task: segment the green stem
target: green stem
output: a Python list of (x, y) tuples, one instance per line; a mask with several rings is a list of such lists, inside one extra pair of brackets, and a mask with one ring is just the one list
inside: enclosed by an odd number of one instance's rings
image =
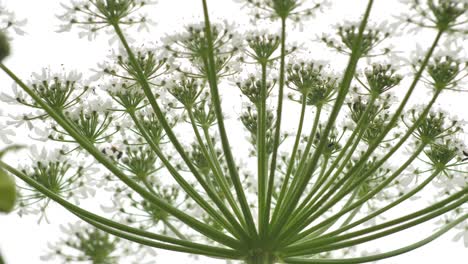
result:
[[(273, 222), (276, 220), (275, 215), (276, 209), (280, 209), (282, 204), (282, 200), (287, 190), (289, 181), (295, 164), (296, 155), (298, 150), (305, 116), (306, 104), (306, 96), (303, 96), (302, 101), (301, 112), (299, 120), (299, 123), (296, 135), (295, 141), (284, 179), (281, 188), (278, 200), (273, 217)], [(309, 137), (309, 141), (306, 147), (295, 175), (298, 175), (298, 172), (307, 156), (311, 146), (312, 146), (313, 136), (315, 134), (319, 121), (321, 108), (318, 106), (317, 110)]]
[[(286, 48), (286, 17), (281, 18), (281, 41), (280, 62), (279, 83), (278, 96), (276, 116), (275, 129), (273, 146), (273, 150), (271, 159), (268, 183), (269, 190), (267, 192), (271, 195), (274, 187), (274, 183), (276, 168), (278, 151), (280, 143), (281, 135), (281, 128), (282, 114), (283, 102), (285, 79), (285, 70)], [(269, 222), (270, 213), (268, 209), (267, 215), (264, 215), (269, 219), (264, 219), (265, 224)]]
[[(375, 97), (372, 97), (365, 111), (362, 116), (357, 123), (356, 127), (338, 156), (333, 162), (324, 177), (322, 178), (323, 180), (318, 183), (317, 187), (314, 186), (307, 196), (299, 206), (295, 213), (293, 214), (293, 218), (305, 212), (304, 209), (312, 207), (315, 204), (316, 200), (320, 198), (324, 192), (330, 188), (333, 183), (339, 176), (342, 171), (345, 167), (349, 160), (350, 160), (362, 137), (369, 125), (367, 117), (376, 99)], [(351, 149), (348, 153), (346, 157), (337, 170), (333, 177), (329, 178), (331, 174), (336, 168), (348, 149), (352, 145)], [(318, 192), (323, 183), (327, 179), (329, 179), (327, 183), (323, 189)], [(357, 134), (357, 138), (355, 141), (354, 139)]]
[(393, 202), (382, 208), (374, 212), (359, 220), (352, 223), (353, 224), (346, 223), (348, 224), (343, 225), (338, 229), (326, 235), (329, 236), (333, 236), (337, 234), (339, 234), (348, 230), (375, 217), (396, 206), (408, 199), (420, 191), (432, 181), (440, 172), (437, 171), (437, 173), (434, 173), (423, 182), (415, 188), (409, 192), (405, 194)]
[(274, 228), (274, 232), (271, 237), (276, 237), (295, 208), (299, 199), (307, 185), (307, 183), (310, 179), (324, 148), (326, 145), (326, 140), (331, 130), (344, 102), (353, 78), (356, 67), (361, 55), (359, 51), (362, 43), (364, 30), (366, 26), (374, 0), (369, 0), (365, 13), (359, 28), (359, 33), (356, 40), (353, 45), (352, 52), (349, 62), (342, 81), (340, 85), (340, 89), (334, 106), (321, 139), (313, 155), (304, 177), (298, 177), (294, 178), (291, 186), (296, 186), (299, 188), (293, 189), (291, 187), (285, 199), (284, 211), (279, 215), (278, 220)]
[(208, 61), (204, 60), (205, 66), (207, 69), (210, 87), (211, 97), (214, 107), (223, 150), (232, 180), (242, 211), (244, 215), (250, 235), (257, 236), (257, 233), (254, 222), (238, 172), (231, 150), (230, 144), (226, 132), (222, 110), (220, 101), (220, 97), (218, 89), (216, 73), (214, 69), (216, 64), (215, 63), (211, 26), (208, 11), (206, 0), (202, 0), (205, 23), (205, 28), (207, 41)]
[(234, 257), (216, 252), (210, 252), (202, 250), (196, 249), (192, 249), (184, 247), (161, 243), (129, 234), (102, 224), (86, 217), (77, 215), (83, 220), (99, 229), (103, 230), (105, 232), (113, 235), (139, 244), (158, 248), (167, 250), (180, 252), (200, 255), (204, 255), (212, 257), (218, 257), (232, 259), (238, 259), (238, 257)]
[(62, 206), (74, 214), (88, 218), (100, 223), (125, 232), (144, 237), (178, 245), (186, 247), (191, 247), (195, 249), (209, 250), (223, 252), (228, 252), (235, 253), (232, 250), (209, 246), (188, 241), (176, 239), (174, 238), (149, 232), (121, 224), (92, 213), (77, 206), (67, 201), (37, 182), (26, 175), (5, 163), (0, 160), (0, 167), (4, 168), (8, 171), (28, 184), (37, 190)]
[[(336, 185), (341, 186), (356, 173), (364, 166), (370, 156), (387, 134), (393, 128), (397, 121), (399, 119), (404, 107), (408, 101), (418, 82), (422, 75), (422, 73), (427, 65), (443, 33), (442, 31), (439, 31), (431, 47), (426, 56), (409, 89), (402, 102), (390, 121), (382, 133), (375, 141), (375, 143), (369, 147), (365, 154), (361, 157), (359, 161)], [(377, 169), (401, 147), (411, 135), (414, 130), (428, 112), (440, 93), (439, 89), (434, 95), (431, 101), (424, 111), (420, 118), (415, 123), (392, 149), (363, 176), (361, 177), (363, 181)], [(318, 204), (323, 204), (332, 194), (337, 189), (333, 189), (326, 194), (323, 199), (316, 203)], [(348, 188), (348, 192), (352, 189)], [(351, 185), (356, 187), (356, 184)]]
[(174, 216), (194, 229), (207, 236), (223, 244), (227, 243), (232, 246), (236, 247), (240, 246), (242, 248), (243, 245), (230, 237), (203, 223), (174, 207), (165, 201), (158, 198), (142, 187), (135, 182), (117, 168), (114, 163), (106, 157), (85, 138), (82, 137), (68, 122), (63, 119), (61, 114), (55, 112), (50, 106), (43, 102), (39, 96), (37, 95), (11, 71), (3, 64), (0, 64), (0, 68), (8, 75), (29, 95), (35, 100), (38, 105), (43, 109), (63, 128), (75, 139), (78, 144), (86, 150), (104, 166), (108, 169), (124, 183), (143, 197), (163, 210)]
[(433, 241), (444, 234), (457, 225), (462, 222), (468, 219), (468, 214), (467, 214), (460, 217), (432, 235), (418, 242), (402, 248), (384, 253), (364, 257), (344, 259), (323, 259), (325, 260), (316, 259), (287, 258), (286, 258), (284, 263), (299, 264), (356, 264), (375, 261), (384, 259), (392, 257), (406, 253), (421, 247)]
[(266, 63), (261, 63), (261, 69), (262, 75), (260, 97), (260, 102), (257, 108), (258, 115), (257, 126), (257, 149), (258, 193), (258, 212), (259, 234), (262, 239), (265, 237), (265, 232), (268, 228), (269, 208), (268, 200), (266, 192), (267, 184), (268, 162), (268, 156), (266, 143), (267, 123), (267, 111), (266, 107), (267, 91), (266, 83), (267, 73)]
[[(196, 125), (196, 124), (192, 109), (188, 106), (186, 109), (188, 113), (191, 125), (194, 132), (202, 150), (203, 154), (208, 161), (214, 176), (216, 180), (219, 187), (221, 188), (222, 192), (226, 197), (231, 207), (239, 220), (243, 220), (243, 217), (231, 192), (222, 174), (222, 170), (217, 160), (216, 155), (212, 146), (211, 140), (206, 130), (204, 130), (206, 138), (207, 143), (211, 151), (211, 155), (206, 147)], [(248, 234), (243, 234), (246, 236)]]
[[(223, 213), (226, 217), (231, 217), (231, 222), (229, 222), (220, 216), (218, 212), (194, 189), (192, 185), (187, 182), (184, 178), (173, 166), (170, 162), (165, 156), (160, 149), (154, 142), (149, 135), (145, 128), (140, 122), (134, 112), (130, 110), (128, 112), (138, 129), (152, 149), (160, 159), (166, 167), (170, 173), (177, 182), (195, 202), (203, 208), (206, 212), (231, 233), (237, 237), (241, 237), (243, 230), (239, 225), (232, 227), (232, 223), (236, 223), (235, 219), (231, 216), (229, 211), (223, 205), (218, 207), (226, 209)], [(215, 198), (211, 198), (221, 204), (219, 197), (214, 197)]]
[(216, 161), (217, 157), (216, 151), (211, 139), (209, 132), (208, 127), (202, 127), (205, 138), (206, 141), (214, 163), (220, 173), (220, 179), (221, 183), (220, 184), (224, 185), (228, 196), (227, 198), (230, 200), (230, 203), (236, 214), (236, 215), (243, 226), (247, 229), (247, 225), (244, 218), (243, 217), (242, 213), (236, 203), (235, 199), (230, 190), (229, 184), (226, 179), (222, 173), (222, 169), (220, 164), (217, 160)]
[[(464, 197), (449, 205), (439, 208), (435, 208), (434, 212), (431, 212), (417, 219), (415, 219), (405, 224), (401, 224), (415, 217), (411, 216), (406, 216), (386, 222), (386, 223), (344, 235), (302, 244), (297, 246), (292, 246), (284, 250), (290, 252), (286, 255), (295, 254), (293, 255), (314, 254), (327, 251), (335, 250), (360, 244), (390, 235), (415, 226), (421, 224), (452, 210), (467, 202), (468, 200), (467, 192), (468, 188), (460, 192)], [(341, 241), (362, 235), (394, 225), (398, 225), (399, 223), (400, 225), (378, 233), (357, 239), (333, 244), (336, 241)], [(412, 215), (419, 213), (418, 211)], [(298, 251), (300, 247), (302, 250)], [(424, 210), (420, 210), (425, 212)]]
[(188, 238), (184, 235), (167, 219), (162, 219), (162, 221), (176, 236), (183, 240), (188, 240)]
[[(350, 206), (341, 210), (340, 212), (329, 218), (324, 222), (306, 230), (299, 234), (295, 233), (311, 223), (344, 197), (348, 192), (341, 192), (341, 194), (335, 197), (327, 203), (319, 210), (317, 210), (321, 204), (319, 201), (313, 208), (310, 208), (308, 214), (304, 214), (301, 219), (296, 220), (297, 226), (292, 225), (287, 231), (290, 233), (284, 232), (282, 237), (289, 237), (287, 242), (283, 240), (282, 244), (285, 243), (293, 243), (312, 233), (321, 227), (326, 225), (326, 222), (332, 221), (340, 217), (346, 213), (366, 202), (372, 197), (379, 192), (392, 181), (402, 173), (417, 157), (424, 149), (425, 145), (421, 144), (415, 152), (408, 159), (405, 163), (388, 178), (374, 189)], [(356, 181), (349, 190), (355, 190), (353, 189), (363, 182), (361, 181)], [(308, 219), (307, 216), (313, 212), (315, 212)]]

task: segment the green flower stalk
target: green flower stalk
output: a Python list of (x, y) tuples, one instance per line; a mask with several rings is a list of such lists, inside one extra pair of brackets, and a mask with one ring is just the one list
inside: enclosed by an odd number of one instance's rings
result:
[[(96, 264), (125, 263), (153, 263), (156, 249), (216, 258), (222, 261), (252, 264), (299, 263), (365, 263), (393, 257), (419, 248), (448, 232), (455, 232), (454, 240), (463, 240), (468, 247), (468, 150), (463, 141), (465, 123), (437, 106), (444, 95), (465, 90), (468, 65), (465, 50), (468, 1), (402, 0), (406, 6), (398, 21), (370, 21), (377, 1), (368, 0), (361, 16), (336, 23), (334, 29), (321, 35), (314, 44), (321, 45), (320, 51), (308, 48), (308, 43), (292, 43), (293, 35), (312, 33), (311, 19), (334, 1), (272, 0), (236, 0), (254, 16), (245, 28), (229, 22), (214, 22), (208, 1), (200, 0), (201, 21), (191, 22), (162, 37), (160, 42), (141, 45), (132, 38), (132, 25), (151, 30), (147, 14), (141, 13), (157, 3), (143, 0), (76, 0), (62, 4), (64, 11), (59, 17), (65, 23), (59, 31), (79, 30), (79, 36), (93, 40), (103, 32), (119, 45), (105, 61), (98, 63), (92, 76), (77, 71), (55, 72), (48, 68), (24, 81), (2, 61), (10, 52), (4, 33), (0, 34), (0, 67), (14, 82), (12, 92), (2, 91), (0, 98), (4, 103), (19, 106), (18, 112), (1, 118), (0, 141), (10, 144), (12, 125), (20, 129), (26, 124), (35, 144), (27, 160), (18, 155), (18, 164), (9, 160), (0, 160), (0, 212), (16, 209), (19, 215), (35, 213), (46, 219), (46, 211), (57, 202), (82, 221), (63, 229), (67, 237), (50, 246), (42, 260), (59, 259), (66, 263), (86, 261)], [(391, 45), (392, 40), (407, 33), (402, 26), (433, 31), (436, 35), (427, 48), (419, 47), (407, 58)], [(425, 237), (396, 248), (372, 249), (368, 242), (404, 234), (406, 230), (434, 220), (438, 226), (437, 230), (428, 230)], [(319, 59), (327, 49), (348, 61), (339, 65)], [(99, 198), (99, 210), (90, 210), (79, 204), (83, 201)], [(429, 203), (415, 209), (412, 201), (419, 198)]]

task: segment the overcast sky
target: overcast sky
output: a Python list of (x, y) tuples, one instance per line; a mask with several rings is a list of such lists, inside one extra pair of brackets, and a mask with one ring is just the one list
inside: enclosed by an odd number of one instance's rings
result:
[[(15, 37), (13, 48), (13, 55), (6, 63), (19, 75), (27, 78), (31, 72), (40, 71), (41, 67), (48, 66), (58, 69), (62, 63), (68, 69), (75, 69), (86, 70), (93, 67), (108, 54), (109, 46), (105, 37), (92, 42), (82, 39), (78, 39), (76, 32), (58, 34), (54, 32), (60, 22), (53, 16), (61, 11), (59, 2), (67, 3), (69, 0), (11, 0), (3, 2), (20, 17), (28, 17), (27, 35), (23, 37)], [(37, 217), (30, 217), (20, 218), (14, 213), (8, 216), (0, 216), (0, 249), (8, 264), (25, 264), (42, 263), (39, 258), (46, 246), (47, 241), (53, 241), (58, 232), (57, 226), (65, 219), (74, 219), (64, 209), (56, 207), (50, 215), (51, 224), (42, 223), (39, 227), (36, 223)], [(440, 263), (453, 264), (465, 264), (468, 257), (468, 250), (460, 243), (451, 242), (454, 233), (448, 233), (441, 238), (425, 247), (399, 257), (378, 262), (380, 264)], [(201, 15), (200, 1), (190, 0), (160, 0), (161, 4), (154, 11), (151, 16), (158, 23), (157, 30), (150, 34), (144, 33), (144, 37), (153, 40), (158, 40), (162, 32), (170, 33), (189, 21), (193, 21)], [(363, 8), (364, 0), (334, 0), (333, 10), (325, 15), (319, 14), (321, 18), (321, 25), (346, 18), (358, 17)], [(238, 5), (234, 4), (232, 0), (210, 0), (209, 4), (214, 18), (222, 18), (239, 22), (241, 12)], [(385, 251), (409, 244), (426, 231), (432, 231), (435, 226), (429, 225), (404, 233), (407, 235), (388, 240), (382, 248)], [(398, 13), (396, 0), (376, 1), (376, 9), (372, 15), (375, 20), (389, 12)], [(444, 108), (462, 115), (463, 103), (468, 101), (468, 94), (463, 94), (459, 97), (445, 98)], [(159, 263), (167, 263), (170, 259), (172, 263), (191, 263), (192, 259), (186, 260), (184, 255), (164, 251), (160, 251), (157, 259)], [(1, 89), (9, 89), (11, 83), (4, 74), (0, 74)], [(307, 26), (300, 35), (299, 40), (310, 41), (315, 36), (308, 33)], [(419, 38), (424, 47), (431, 34), (429, 33)], [(414, 41), (407, 41), (407, 47), (411, 49), (415, 47)], [(221, 263), (220, 261), (211, 260), (203, 263)], [(4, 103), (0, 107), (7, 107)], [(418, 96), (424, 96), (423, 92)]]

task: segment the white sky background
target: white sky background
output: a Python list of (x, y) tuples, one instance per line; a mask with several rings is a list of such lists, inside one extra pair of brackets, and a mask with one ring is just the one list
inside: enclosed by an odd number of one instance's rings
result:
[[(55, 1), (51, 0), (10, 0), (5, 2), (9, 9), (14, 10), (19, 18), (28, 17), (27, 36), (14, 38), (13, 55), (5, 63), (19, 75), (26, 79), (34, 72), (40, 71), (42, 67), (49, 66), (53, 69), (60, 69), (62, 63), (68, 70), (77, 69), (85, 71), (96, 67), (96, 63), (102, 61), (108, 53), (110, 47), (107, 42), (107, 36), (99, 38), (91, 43), (85, 39), (78, 39), (76, 31), (58, 34), (54, 32), (60, 22), (53, 16), (61, 11), (59, 2), (68, 3), (68, 0)], [(73, 218), (61, 208), (53, 208), (53, 212), (49, 213), (51, 224), (42, 223), (39, 227), (36, 223), (37, 216), (20, 218), (14, 213), (8, 216), (0, 216), (0, 250), (9, 264), (27, 264), (42, 263), (39, 258), (46, 246), (47, 241), (55, 241), (58, 234), (58, 225)], [(454, 233), (448, 233), (433, 243), (405, 255), (378, 262), (380, 264), (440, 263), (455, 264), (467, 263), (468, 251), (461, 243), (450, 242)], [(170, 33), (201, 15), (201, 1), (189, 0), (161, 0), (151, 17), (158, 22), (157, 30), (145, 35), (149, 40), (158, 41), (162, 32)], [(363, 5), (368, 1), (360, 0), (335, 0), (332, 10), (318, 15), (320, 23), (307, 22), (303, 32), (293, 36), (302, 42), (310, 42), (316, 35), (308, 33), (309, 27), (313, 27), (314, 33), (328, 30), (324, 25), (340, 21), (344, 18), (357, 18), (364, 10)], [(239, 6), (231, 0), (209, 0), (209, 6), (213, 20), (224, 17), (230, 21), (241, 22), (245, 17), (241, 16)], [(388, 240), (380, 248), (385, 251), (410, 244), (436, 227), (431, 224), (405, 233), (397, 238)], [(463, 116), (463, 105), (468, 99), (468, 94), (446, 94), (441, 100), (443, 108)], [(399, 12), (396, 0), (377, 1), (371, 17), (376, 20), (390, 12), (394, 14)], [(160, 250), (157, 259), (158, 263), (192, 263), (194, 259), (186, 259), (185, 255)], [(10, 80), (2, 73), (0, 79), (0, 90), (10, 89)], [(429, 33), (419, 37), (419, 42), (425, 47), (430, 43), (433, 33)], [(321, 50), (310, 50), (312, 58), (326, 59)], [(398, 45), (401, 48), (414, 49), (415, 45), (412, 39)], [(222, 263), (213, 259), (202, 263)], [(417, 95), (419, 99), (424, 98), (424, 90)], [(378, 247), (371, 247), (369, 252)], [(380, 243), (374, 243), (369, 245), (374, 246)], [(7, 107), (3, 103), (0, 107)]]

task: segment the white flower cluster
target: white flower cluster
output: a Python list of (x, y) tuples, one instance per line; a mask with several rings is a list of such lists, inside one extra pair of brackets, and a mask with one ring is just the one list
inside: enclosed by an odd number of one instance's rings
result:
[(331, 5), (331, 1), (327, 0), (316, 0), (312, 1), (300, 0), (234, 0), (246, 7), (251, 7), (251, 14), (256, 19), (269, 19), (273, 20), (277, 18), (288, 18), (296, 22), (300, 22), (314, 17), (316, 13), (323, 10)]
[[(111, 27), (114, 23), (118, 23), (121, 25), (131, 25), (138, 24), (139, 26), (138, 30), (149, 29), (149, 25), (152, 23), (146, 14), (138, 14), (138, 12), (142, 7), (156, 3), (156, 1), (150, 0), (78, 0), (72, 0), (71, 5), (61, 4), (61, 5), (65, 10), (62, 14), (58, 16), (65, 24), (61, 25), (58, 32), (63, 32), (70, 31), (73, 26), (77, 26), (80, 30), (79, 35), (80, 37), (86, 37), (91, 41), (96, 37), (98, 31)], [(113, 29), (108, 29), (106, 33), (113, 35)]]
[(66, 263), (73, 263), (87, 261), (94, 263), (122, 263), (120, 262), (135, 264), (154, 264), (154, 261), (145, 261), (145, 256), (155, 256), (156, 252), (152, 249), (148, 247), (143, 247), (129, 241), (118, 238), (108, 234), (96, 228), (82, 222), (78, 222), (71, 224), (59, 225), (64, 237), (60, 238), (56, 243), (48, 243), (48, 253), (40, 257), (42, 261), (49, 261), (58, 259)]
[(14, 13), (10, 11), (3, 5), (2, 1), (0, 1), (0, 31), (4, 31), (13, 30), (16, 34), (21, 35), (25, 35), (25, 31), (21, 28), (26, 25), (27, 21), (27, 19), (17, 19), (15, 13)]
[(458, 35), (465, 35), (468, 31), (466, 28), (468, 21), (468, 0), (433, 0), (429, 1), (411, 0), (400, 0), (401, 3), (409, 7), (404, 9), (408, 11), (398, 16), (397, 17), (401, 23), (412, 26), (409, 31), (416, 33), (422, 28), (429, 28), (436, 29), (450, 33), (462, 33)]

